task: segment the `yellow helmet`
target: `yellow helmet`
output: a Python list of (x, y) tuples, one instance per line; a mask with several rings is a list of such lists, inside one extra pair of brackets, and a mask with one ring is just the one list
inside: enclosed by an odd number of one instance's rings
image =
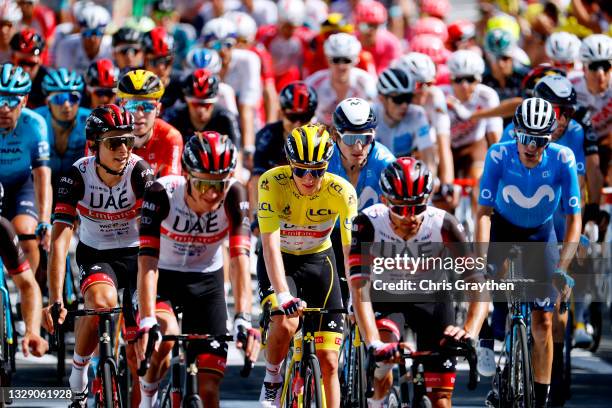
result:
[(321, 124), (308, 124), (295, 128), (288, 137), (285, 146), (285, 151), (287, 159), (290, 164), (294, 164), (311, 167), (319, 167), (327, 164), (331, 157), (334, 149), (333, 142), (325, 126)]
[(165, 90), (164, 86), (158, 76), (149, 71), (139, 69), (127, 72), (120, 80), (118, 84), (118, 91), (117, 95), (119, 98), (126, 99), (142, 98), (149, 99), (160, 99), (162, 96)]
[(515, 41), (519, 41), (521, 35), (520, 26), (515, 18), (507, 14), (503, 13), (499, 13), (487, 21), (486, 30), (487, 33), (492, 30), (497, 29), (501, 29), (511, 33), (515, 40)]
[(329, 33), (337, 33), (342, 32), (352, 34), (354, 30), (353, 25), (347, 22), (344, 17), (342, 13), (331, 13), (327, 16), (326, 20), (321, 23), (320, 29), (320, 33), (326, 34)]

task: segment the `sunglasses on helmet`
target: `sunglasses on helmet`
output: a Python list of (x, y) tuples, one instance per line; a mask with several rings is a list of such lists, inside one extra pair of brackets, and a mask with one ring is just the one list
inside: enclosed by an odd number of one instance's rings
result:
[(327, 166), (322, 167), (312, 168), (292, 166), (292, 171), (294, 176), (301, 178), (305, 177), (307, 174), (311, 174), (313, 178), (318, 178), (323, 177), (327, 170)]
[(371, 144), (374, 140), (374, 132), (369, 132), (367, 133), (339, 133), (340, 136), (343, 143), (349, 146), (353, 146), (359, 142), (364, 146)]
[(125, 145), (128, 150), (130, 150), (134, 147), (135, 141), (135, 136), (117, 136), (115, 137), (107, 137), (100, 140), (100, 141), (107, 149), (111, 151), (115, 151), (123, 145)]
[(427, 204), (414, 204), (410, 205), (389, 205), (389, 209), (395, 214), (402, 217), (406, 217), (419, 215), (426, 211), (427, 207)]
[(225, 190), (229, 183), (229, 179), (214, 180), (204, 179), (195, 177), (191, 175), (189, 177), (191, 185), (194, 189), (203, 194), (212, 189), (220, 193)]
[(350, 58), (346, 57), (332, 57), (331, 60), (332, 64), (336, 65), (341, 64), (352, 64), (353, 62), (354, 61)]
[(551, 136), (540, 136), (530, 135), (525, 133), (519, 132), (515, 132), (517, 141), (522, 144), (526, 146), (530, 145), (534, 145), (538, 148), (545, 147), (549, 144), (551, 140)]
[(123, 104), (126, 110), (133, 113), (140, 111), (147, 113), (153, 112), (158, 106), (156, 102), (137, 100), (129, 100)]
[(84, 38), (100, 37), (104, 35), (104, 29), (102, 28), (97, 28), (93, 29), (86, 29), (82, 31), (81, 32), (81, 36)]
[(305, 113), (296, 113), (284, 112), (284, 116), (288, 119), (287, 120), (293, 123), (298, 123), (296, 122), (305, 123), (309, 123), (312, 118), (313, 114), (309, 112)]
[(599, 70), (599, 69), (603, 69), (604, 72), (608, 72), (611, 68), (612, 66), (610, 61), (608, 60), (604, 60), (602, 61), (595, 61), (588, 64), (588, 69), (591, 71), (595, 72)]
[(22, 96), (8, 95), (0, 95), (0, 108), (7, 106), (10, 110), (12, 110), (18, 107), (18, 106), (24, 98)]
[(394, 95), (389, 95), (387, 96), (393, 103), (397, 105), (406, 104), (410, 104), (413, 98), (413, 94), (409, 93), (404, 94)]
[(458, 84), (460, 84), (465, 81), (466, 82), (470, 84), (476, 83), (480, 80), (474, 76), (465, 76), (463, 77), (452, 78), (453, 83)]
[(78, 93), (72, 92), (62, 92), (60, 93), (55, 93), (49, 97), (49, 102), (54, 105), (64, 105), (67, 101), (71, 105), (79, 104), (82, 96)]
[(97, 87), (88, 87), (88, 90), (94, 95), (98, 97), (106, 97), (111, 98), (115, 96), (117, 92), (115, 88)]

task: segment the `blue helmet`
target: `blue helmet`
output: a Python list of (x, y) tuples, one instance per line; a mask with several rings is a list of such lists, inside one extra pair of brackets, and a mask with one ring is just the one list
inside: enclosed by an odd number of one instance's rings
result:
[(43, 79), (42, 88), (43, 92), (47, 95), (53, 92), (83, 92), (84, 88), (84, 82), (82, 76), (75, 71), (70, 71), (65, 68), (60, 68), (56, 70), (49, 70)]
[(193, 70), (203, 68), (207, 69), (213, 73), (218, 74), (221, 69), (221, 60), (218, 53), (214, 50), (206, 48), (196, 47), (189, 51), (185, 60), (185, 63), (187, 67)]
[(377, 118), (370, 104), (362, 98), (348, 98), (339, 103), (333, 114), (333, 125), (339, 133), (375, 129), (377, 125)]
[(4, 93), (18, 95), (25, 95), (30, 92), (32, 85), (30, 75), (21, 68), (10, 63), (6, 63), (1, 65), (0, 66), (0, 93)]

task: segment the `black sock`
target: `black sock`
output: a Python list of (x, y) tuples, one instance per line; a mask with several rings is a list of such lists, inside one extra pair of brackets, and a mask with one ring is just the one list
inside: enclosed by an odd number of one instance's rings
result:
[(535, 404), (536, 408), (546, 408), (547, 404), (548, 397), (550, 385), (548, 384), (542, 384), (534, 381)]

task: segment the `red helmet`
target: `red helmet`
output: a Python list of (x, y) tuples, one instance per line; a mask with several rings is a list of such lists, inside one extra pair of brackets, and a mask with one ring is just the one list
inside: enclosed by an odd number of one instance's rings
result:
[(280, 104), (282, 109), (287, 113), (294, 113), (301, 114), (308, 113), (314, 116), (318, 103), (318, 98), (315, 90), (301, 81), (297, 81), (289, 84), (282, 89), (279, 95)]
[(92, 111), (87, 119), (85, 131), (87, 140), (95, 141), (104, 133), (116, 130), (133, 131), (134, 127), (134, 119), (131, 113), (124, 108), (113, 104), (98, 106)]
[(215, 101), (218, 93), (219, 81), (218, 77), (209, 70), (202, 68), (196, 70), (185, 78), (183, 84), (183, 92), (185, 96), (206, 100)]
[(110, 59), (101, 59), (91, 63), (88, 68), (85, 75), (85, 80), (88, 86), (96, 87), (111, 88), (116, 87), (119, 76), (119, 70)]
[(39, 55), (45, 50), (45, 41), (33, 28), (26, 28), (13, 35), (10, 41), (10, 46), (13, 51), (34, 55)]
[(390, 164), (384, 169), (380, 179), (380, 185), (383, 195), (390, 200), (399, 201), (420, 201), (427, 198), (431, 193), (433, 189), (433, 176), (427, 167), (424, 162), (410, 157), (400, 157)]
[(450, 44), (454, 44), (458, 42), (465, 41), (476, 37), (476, 30), (475, 25), (471, 22), (467, 20), (458, 20), (448, 25), (448, 40)]
[(445, 19), (447, 15), (450, 10), (451, 6), (448, 0), (421, 0), (420, 7), (420, 11), (430, 16), (435, 17), (442, 19)]
[(174, 41), (173, 37), (162, 27), (156, 27), (144, 34), (143, 41), (144, 50), (146, 54), (152, 54), (156, 57), (169, 56), (172, 52)]
[(441, 42), (446, 42), (448, 38), (448, 33), (446, 25), (443, 21), (438, 18), (434, 17), (424, 17), (418, 19), (412, 29), (412, 37), (423, 34), (430, 34), (438, 37), (443, 41)]
[(221, 174), (228, 174), (235, 168), (237, 159), (237, 153), (236, 148), (230, 139), (227, 135), (222, 135), (214, 131), (207, 131), (203, 132), (197, 132), (189, 139), (184, 148), (182, 158), (182, 167), (190, 173)]
[(444, 64), (449, 57), (450, 51), (445, 48), (444, 43), (439, 37), (429, 34), (422, 34), (420, 35), (414, 36), (410, 42), (410, 51), (422, 53), (429, 56), (435, 64)]
[(373, 24), (380, 25), (386, 23), (388, 16), (387, 10), (383, 4), (378, 1), (371, 1), (359, 2), (355, 10), (355, 20), (357, 24), (362, 23), (369, 24)]

